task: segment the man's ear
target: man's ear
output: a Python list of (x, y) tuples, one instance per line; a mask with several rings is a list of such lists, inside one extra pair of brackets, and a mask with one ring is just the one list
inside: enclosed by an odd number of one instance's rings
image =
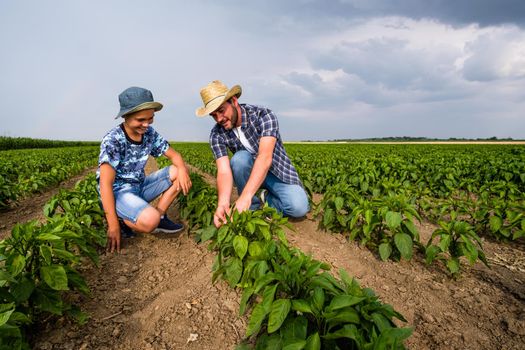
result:
[(230, 99), (232, 105), (234, 106), (238, 105), (237, 104), (238, 99), (237, 96), (232, 96)]

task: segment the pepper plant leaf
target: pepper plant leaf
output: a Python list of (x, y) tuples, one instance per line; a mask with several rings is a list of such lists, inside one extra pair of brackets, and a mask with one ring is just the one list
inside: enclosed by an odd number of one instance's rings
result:
[(394, 240), (396, 247), (399, 251), (402, 257), (407, 260), (410, 260), (412, 256), (413, 250), (413, 242), (411, 238), (408, 234), (404, 233), (398, 233), (394, 235)]
[(312, 334), (307, 338), (306, 343), (304, 349), (307, 350), (320, 350), (321, 348), (321, 340), (318, 332), (316, 332)]
[(398, 212), (388, 211), (385, 217), (387, 225), (388, 226), (390, 230), (395, 230), (401, 224), (402, 218), (401, 214)]
[(380, 258), (384, 261), (388, 260), (392, 252), (392, 247), (390, 243), (386, 242), (380, 244), (378, 249), (379, 249)]
[(291, 303), (290, 299), (278, 299), (273, 302), (271, 308), (269, 316), (268, 325), (268, 333), (272, 333), (278, 330), (288, 315), (291, 308)]
[(42, 278), (46, 283), (50, 287), (55, 290), (68, 290), (68, 280), (66, 272), (63, 266), (57, 265), (51, 265), (49, 266), (42, 266), (40, 269), (40, 274)]
[(248, 239), (245, 237), (240, 235), (236, 235), (233, 240), (233, 246), (236, 253), (240, 259), (243, 259), (248, 249)]

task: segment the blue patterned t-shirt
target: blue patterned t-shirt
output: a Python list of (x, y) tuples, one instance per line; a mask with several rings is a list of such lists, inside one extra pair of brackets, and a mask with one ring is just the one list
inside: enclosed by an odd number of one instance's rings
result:
[(126, 133), (122, 123), (108, 132), (104, 137), (101, 143), (97, 174), (97, 180), (99, 180), (100, 174), (100, 165), (107, 163), (115, 169), (116, 175), (113, 189), (116, 189), (125, 184), (141, 184), (145, 178), (145, 174), (144, 169), (149, 155), (156, 157), (163, 155), (169, 149), (169, 143), (158, 133), (150, 126), (143, 136), (142, 142), (138, 142), (131, 139)]

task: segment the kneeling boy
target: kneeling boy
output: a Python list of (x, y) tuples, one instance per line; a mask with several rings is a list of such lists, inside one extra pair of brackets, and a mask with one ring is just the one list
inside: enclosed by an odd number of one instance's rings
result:
[[(100, 197), (108, 224), (108, 248), (111, 252), (120, 250), (121, 233), (128, 234), (133, 230), (147, 233), (154, 232), (179, 232), (184, 228), (182, 224), (171, 221), (166, 215), (166, 211), (180, 192), (187, 194), (192, 185), (187, 168), (180, 154), (173, 149), (164, 138), (151, 127), (154, 120), (154, 112), (161, 110), (162, 104), (153, 100), (152, 94), (147, 88), (131, 87), (119, 94), (120, 110), (116, 118), (124, 118), (123, 122), (108, 132), (102, 140), (97, 175)], [(156, 157), (165, 155), (173, 164), (146, 176), (144, 169), (149, 155)], [(156, 207), (152, 207), (149, 202), (161, 195)]]

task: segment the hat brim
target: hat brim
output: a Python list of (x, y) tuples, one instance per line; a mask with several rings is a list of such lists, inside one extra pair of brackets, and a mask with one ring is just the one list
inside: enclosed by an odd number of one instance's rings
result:
[(205, 106), (197, 108), (195, 112), (198, 117), (204, 117), (209, 115), (217, 109), (226, 101), (230, 99), (231, 97), (236, 96), (237, 98), (241, 96), (242, 92), (240, 85), (235, 85), (221, 98), (217, 98), (211, 101)]
[(126, 110), (121, 110), (115, 118), (116, 119), (121, 118), (119, 117), (124, 117), (129, 114), (148, 109), (153, 109), (156, 111), (160, 111), (163, 107), (162, 103), (156, 102), (145, 102), (133, 108)]

